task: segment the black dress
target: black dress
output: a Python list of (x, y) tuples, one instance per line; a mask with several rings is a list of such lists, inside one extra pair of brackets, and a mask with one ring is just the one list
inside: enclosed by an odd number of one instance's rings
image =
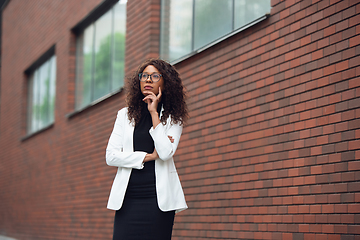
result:
[[(114, 225), (113, 240), (167, 240), (171, 239), (172, 230), (173, 226), (175, 211), (164, 212), (159, 209), (157, 200), (155, 178), (155, 161), (145, 162), (143, 170), (133, 169), (130, 178), (122, 207), (115, 213)], [(144, 104), (140, 122), (135, 126), (133, 140), (134, 151), (143, 151), (149, 153), (154, 152), (154, 143), (149, 133), (149, 131), (152, 126), (152, 121), (151, 116), (147, 108), (146, 104)], [(159, 103), (158, 112), (161, 107)]]

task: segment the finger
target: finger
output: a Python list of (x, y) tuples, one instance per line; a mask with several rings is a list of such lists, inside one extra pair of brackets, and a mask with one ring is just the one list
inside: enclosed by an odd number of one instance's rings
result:
[(161, 87), (159, 87), (159, 92), (157, 96), (156, 96), (158, 99), (162, 96)]
[(150, 100), (150, 101), (154, 101), (156, 97), (154, 96), (147, 95), (144, 99), (143, 97), (143, 101)]
[(143, 98), (144, 103), (145, 102), (150, 101), (152, 100), (149, 98)]
[(145, 98), (142, 100), (146, 103), (150, 103), (151, 101), (151, 99), (147, 98)]
[(152, 92), (143, 92), (148, 95), (144, 96), (147, 97), (151, 97), (156, 98), (157, 96)]

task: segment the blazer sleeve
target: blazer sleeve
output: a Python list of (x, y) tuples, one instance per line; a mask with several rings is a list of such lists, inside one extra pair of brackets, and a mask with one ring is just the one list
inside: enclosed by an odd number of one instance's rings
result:
[(146, 152), (124, 150), (124, 139), (125, 127), (128, 127), (126, 113), (127, 109), (123, 108), (118, 112), (117, 116), (112, 133), (111, 133), (106, 150), (106, 162), (109, 166), (113, 166), (126, 168), (130, 168), (141, 169), (144, 167), (143, 163), (144, 157), (145, 159)]
[[(175, 153), (176, 150), (179, 143), (182, 132), (183, 127), (179, 124), (171, 124), (169, 120), (165, 126), (161, 123), (157, 125), (155, 129), (154, 128), (150, 128), (149, 132), (152, 137), (154, 141), (155, 148), (157, 152), (160, 159), (164, 161), (171, 159)], [(173, 144), (168, 137), (168, 136), (171, 136), (174, 140)]]

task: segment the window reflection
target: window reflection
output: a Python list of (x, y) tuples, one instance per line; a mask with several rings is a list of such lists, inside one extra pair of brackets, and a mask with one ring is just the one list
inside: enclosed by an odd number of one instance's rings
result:
[(270, 12), (270, 0), (184, 0), (180, 1), (176, 0), (162, 0), (161, 31), (161, 48), (160, 53), (161, 57), (167, 60), (172, 61), (180, 59), (229, 34), (261, 18)]
[[(259, 17), (264, 15), (268, 13), (269, 11), (270, 2), (267, 0), (253, 0), (249, 1), (243, 0), (235, 0), (234, 6), (235, 10), (235, 18), (234, 20), (235, 28), (239, 28), (253, 21)], [(263, 3), (265, 2), (266, 4)]]
[(164, 1), (163, 3), (162, 20), (163, 18), (162, 24), (161, 55), (166, 59), (176, 59), (188, 54), (192, 51), (192, 39), (193, 7), (193, 0), (184, 0), (180, 1)]
[[(113, 65), (112, 73), (113, 71), (112, 80), (112, 91), (118, 89), (124, 85), (124, 77), (125, 55), (125, 45), (126, 23), (126, 8), (123, 4), (117, 4), (114, 8), (114, 19), (113, 23), (114, 27), (114, 35), (113, 39), (114, 43), (113, 58), (112, 63), (113, 61)], [(124, 4), (127, 2), (123, 0)]]
[(57, 57), (53, 56), (34, 71), (30, 76), (29, 80), (29, 84), (28, 119), (28, 133), (32, 133), (42, 129), (51, 124), (54, 120), (55, 91), (56, 75), (56, 58)]
[(76, 88), (76, 108), (79, 109), (85, 107), (94, 101), (112, 92), (119, 90), (124, 85), (124, 69), (125, 47), (126, 21), (126, 1), (122, 0), (116, 4), (107, 12), (84, 30), (77, 38), (77, 65)]
[(232, 31), (232, 0), (195, 0), (195, 13), (194, 36), (194, 48), (195, 50), (203, 46)]
[(110, 92), (111, 72), (111, 56), (112, 32), (112, 11), (110, 11), (105, 14), (98, 20), (95, 23), (95, 41), (94, 43), (95, 47), (95, 51), (94, 58), (95, 56), (94, 74), (94, 78), (93, 99), (97, 99), (105, 95)]

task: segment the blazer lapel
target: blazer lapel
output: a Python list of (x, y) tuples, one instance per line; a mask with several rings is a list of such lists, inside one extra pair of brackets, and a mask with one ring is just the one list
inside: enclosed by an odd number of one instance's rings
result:
[(134, 148), (133, 147), (133, 139), (134, 127), (135, 127), (133, 123), (129, 121), (128, 117), (126, 115), (125, 124), (124, 141), (123, 146), (125, 151), (132, 152)]

